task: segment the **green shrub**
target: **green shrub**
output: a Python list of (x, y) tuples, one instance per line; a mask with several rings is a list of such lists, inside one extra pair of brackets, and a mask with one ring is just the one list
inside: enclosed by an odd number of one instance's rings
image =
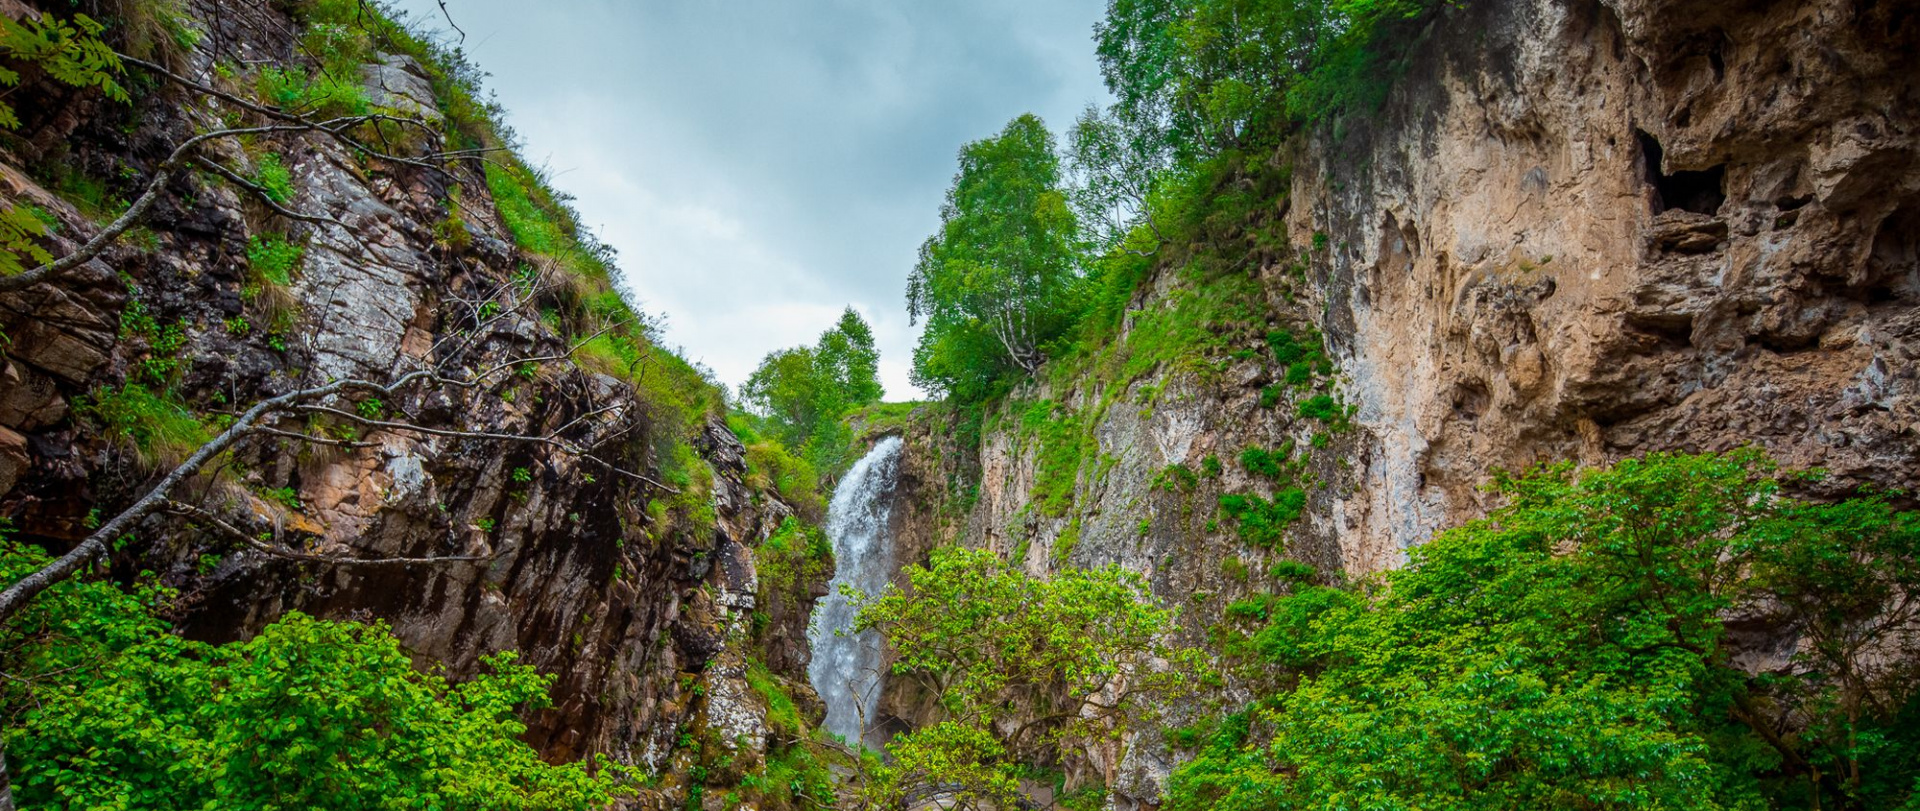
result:
[(254, 183), (260, 187), (268, 198), (277, 203), (285, 204), (292, 200), (293, 192), (291, 171), (284, 166), (280, 155), (273, 153), (267, 153), (256, 160)]
[(292, 272), (297, 267), (304, 253), (304, 246), (288, 242), (285, 238), (277, 235), (249, 236), (246, 254), (251, 268), (261, 281), (284, 287), (292, 284)]
[(310, 76), (304, 68), (267, 67), (261, 70), (257, 82), (258, 97), (265, 103), (296, 114), (309, 114), (324, 118), (367, 115), (371, 110), (371, 105), (361, 84), (358, 69), (350, 73), (324, 72), (317, 76)]
[[(384, 624), (322, 621), (292, 612), (248, 640), (218, 647), (180, 637), (153, 613), (166, 608), (170, 593), (147, 585), (129, 596), (111, 582), (80, 579), (61, 582), (26, 605), (25, 614), (0, 629), (0, 667), (15, 677), (0, 686), (9, 715), (7, 745), (16, 799), (23, 808), (94, 808), (353, 809), (409, 806), (454, 809), (513, 808), (585, 811), (631, 793), (608, 764), (590, 776), (584, 764), (548, 765), (520, 738), (527, 730), (517, 711), (547, 706), (550, 679), (519, 663), (511, 652), (484, 657), (487, 672), (458, 685), (436, 672), (420, 672)], [(11, 583), (49, 561), (39, 550), (0, 540), (0, 578)]]
[(1344, 431), (1348, 426), (1349, 410), (1330, 394), (1318, 394), (1299, 403), (1296, 411), (1297, 417), (1317, 420), (1325, 423), (1336, 432)]
[(1273, 579), (1284, 582), (1307, 582), (1317, 575), (1317, 570), (1311, 566), (1294, 560), (1282, 560), (1272, 565), (1269, 569), (1269, 574)]
[(1286, 527), (1301, 516), (1304, 510), (1306, 499), (1304, 491), (1297, 487), (1288, 487), (1277, 492), (1271, 500), (1250, 494), (1224, 494), (1219, 497), (1219, 504), (1223, 515), (1236, 522), (1238, 535), (1242, 541), (1261, 548), (1275, 548), (1282, 544)]
[[(1783, 476), (1756, 450), (1704, 455), (1656, 454), (1581, 472), (1564, 463), (1494, 480), (1505, 507), (1411, 549), (1409, 564), (1353, 590), (1307, 586), (1274, 601), (1252, 647), (1295, 686), (1265, 693), (1246, 708), (1260, 723), (1211, 735), (1167, 783), (1168, 809), (1336, 807), (1362, 796), (1378, 808), (1667, 808), (1671, 809), (1910, 808), (1920, 785), (1920, 690), (1909, 640), (1920, 624), (1909, 608), (1920, 591), (1920, 517), (1872, 494), (1831, 503), (1810, 503), (1782, 495)], [(1777, 638), (1730, 632), (1727, 621), (1759, 616), (1793, 632), (1792, 663), (1756, 672), (1745, 658)], [(1796, 763), (1847, 764), (1844, 773), (1791, 767)]]
[(833, 570), (834, 558), (832, 542), (820, 528), (789, 516), (772, 534), (755, 549), (756, 571), (763, 597), (784, 593), (797, 606), (813, 583), (824, 582)]
[(1289, 440), (1279, 448), (1270, 451), (1256, 446), (1249, 446), (1242, 451), (1240, 458), (1241, 466), (1253, 475), (1274, 479), (1290, 476), (1295, 466), (1293, 458), (1293, 443)]

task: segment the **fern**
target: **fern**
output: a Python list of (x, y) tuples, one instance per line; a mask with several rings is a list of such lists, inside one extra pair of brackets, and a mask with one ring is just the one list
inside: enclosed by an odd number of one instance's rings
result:
[[(75, 14), (71, 22), (42, 13), (37, 18), (30, 16), (18, 21), (0, 16), (0, 57), (35, 64), (54, 80), (79, 88), (97, 88), (110, 99), (123, 102), (131, 99), (116, 77), (125, 72), (117, 54), (97, 37), (105, 27), (84, 14)], [(22, 125), (11, 106), (0, 101), (0, 127), (16, 129)], [(22, 78), (18, 71), (0, 65), (0, 85), (17, 86)]]
[(0, 208), (0, 276), (9, 276), (23, 272), (26, 268), (23, 257), (36, 265), (50, 262), (53, 258), (36, 240), (46, 233), (47, 223), (43, 221), (41, 212), (30, 206), (17, 204)]

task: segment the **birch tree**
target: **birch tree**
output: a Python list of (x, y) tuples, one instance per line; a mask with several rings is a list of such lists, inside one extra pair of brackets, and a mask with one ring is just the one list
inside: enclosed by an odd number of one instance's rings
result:
[(1071, 322), (1080, 279), (1076, 220), (1062, 187), (1061, 166), (1054, 139), (1040, 119), (1028, 113), (1012, 120), (1000, 134), (965, 145), (959, 155), (960, 168), (943, 206), (941, 229), (922, 246), (918, 263), (909, 278), (908, 301), (911, 316), (928, 324), (915, 354), (914, 380), (927, 388), (969, 398), (1007, 371), (1035, 372), (1044, 359), (1043, 346)]

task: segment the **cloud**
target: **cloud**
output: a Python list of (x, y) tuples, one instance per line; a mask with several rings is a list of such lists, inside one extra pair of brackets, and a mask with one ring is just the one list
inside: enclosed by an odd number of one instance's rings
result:
[[(929, 2), (890, 0), (545, 0), (448, 0), (447, 8), (467, 35), (464, 48), (486, 70), (530, 161), (550, 168), (557, 188), (574, 195), (583, 221), (619, 251), (626, 280), (649, 311), (668, 318), (667, 338), (736, 386), (769, 351), (813, 341), (850, 303), (872, 322), (881, 351), (883, 381), (892, 399), (918, 397), (906, 375), (918, 330), (907, 323), (902, 290), (920, 243), (932, 231), (962, 143), (994, 133), (1020, 112), (1036, 112), (1059, 129), (1088, 101), (1105, 98), (1092, 52), (1091, 30), (1104, 9), (1101, 0)], [(445, 27), (435, 0), (404, 0), (396, 4), (419, 20)]]

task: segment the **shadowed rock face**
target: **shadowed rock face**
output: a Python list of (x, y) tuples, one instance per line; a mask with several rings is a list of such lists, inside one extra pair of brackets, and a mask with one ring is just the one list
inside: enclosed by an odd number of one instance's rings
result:
[[(1326, 123), (1271, 158), (1292, 168), (1292, 191), (1281, 212), (1291, 244), (1306, 255), (1307, 289), (1288, 297), (1290, 255), (1257, 268), (1271, 325), (1313, 321), (1326, 335), (1342, 373), (1341, 399), (1357, 406), (1357, 429), (1312, 452), (1306, 514), (1287, 531), (1285, 556), (1353, 575), (1396, 566), (1435, 531), (1491, 508), (1479, 488), (1492, 472), (1556, 458), (1598, 463), (1658, 450), (1710, 451), (1757, 443), (1788, 465), (1825, 467), (1833, 474), (1805, 495), (1834, 496), (1860, 486), (1919, 487), (1920, 217), (1920, 17), (1893, 4), (1490, 0), (1451, 10), (1420, 34), (1383, 110)], [(1094, 413), (1095, 461), (1082, 466), (1069, 513), (1051, 517), (1034, 508), (1038, 443), (1019, 429), (1018, 405), (990, 417), (980, 447), (954, 447), (952, 420), (928, 409), (908, 432), (895, 536), (902, 565), (951, 540), (1016, 553), (1030, 570), (1115, 563), (1145, 573), (1197, 641), (1229, 602), (1252, 593), (1278, 553), (1251, 548), (1210, 522), (1220, 493), (1271, 492), (1233, 461), (1243, 447), (1304, 446), (1319, 427), (1255, 402), (1273, 374), (1248, 361), (1204, 377), (1163, 369), (1115, 393), (1099, 373), (1016, 391), (1014, 401), (1048, 399)], [(1151, 732), (1120, 756), (1084, 765), (1128, 802), (1156, 798), (1171, 762)], [(932, 710), (910, 684), (889, 683), (881, 715), (910, 724)], [(1198, 466), (1210, 454), (1225, 463), (1221, 474), (1182, 489), (1156, 485), (1167, 465)], [(1135, 312), (1164, 307), (1181, 283), (1166, 272), (1134, 301)], [(1780, 649), (1779, 629), (1753, 648)]]
[[(194, 486), (260, 529), (278, 525), (314, 551), (369, 557), (487, 556), (484, 562), (413, 566), (326, 566), (265, 557), (170, 520), (152, 519), (112, 561), (117, 577), (151, 569), (183, 595), (176, 620), (186, 634), (215, 642), (244, 637), (293, 609), (328, 618), (386, 621), (424, 666), (436, 662), (455, 677), (471, 675), (485, 654), (512, 648), (539, 671), (555, 675), (554, 707), (533, 716), (528, 740), (553, 760), (596, 754), (678, 770), (672, 745), (682, 730), (712, 737), (745, 770), (758, 762), (767, 734), (765, 708), (743, 680), (749, 658), (762, 659), (807, 705), (805, 634), (782, 639), (784, 629), (804, 628), (818, 582), (761, 609), (774, 632), (757, 641), (747, 630), (758, 590), (752, 549), (793, 512), (776, 495), (749, 486), (743, 448), (721, 422), (692, 428), (692, 449), (712, 467), (711, 514), (685, 506), (650, 511), (648, 501), (673, 495), (540, 446), (396, 432), (363, 433), (368, 448), (322, 448), (270, 441), (240, 451), (219, 475)], [(310, 227), (279, 220), (205, 174), (178, 178), (139, 239), (130, 239), (62, 280), (0, 298), (0, 330), (11, 340), (0, 360), (0, 509), (28, 538), (58, 551), (87, 534), (89, 511), (113, 512), (152, 482), (146, 469), (74, 410), (95, 387), (129, 381), (147, 344), (121, 327), (133, 300), (159, 324), (179, 326), (177, 389), (196, 409), (231, 410), (304, 385), (348, 376), (375, 379), (442, 359), (454, 344), (472, 345), (469, 369), (566, 352), (568, 342), (532, 310), (472, 332), (472, 309), (535, 259), (516, 253), (473, 164), (443, 172), (367, 160), (324, 138), (302, 137), (260, 145), (279, 153), (293, 178), (293, 206), (340, 222)], [(58, 218), (55, 254), (71, 250), (99, 225), (31, 179), (28, 168), (60, 161), (96, 177), (145, 177), (174, 142), (217, 121), (219, 109), (164, 87), (127, 108), (72, 97), (23, 105), (25, 150), (0, 154), (0, 187)], [(560, 363), (471, 390), (454, 389), (383, 405), (428, 427), (540, 435), (593, 412), (612, 439), (602, 452), (658, 480), (671, 419), (623, 382)], [(305, 238), (305, 253), (290, 289), (296, 320), (275, 347), (246, 294), (248, 237), (271, 232)], [(224, 4), (191, 62), (194, 76), (220, 60), (293, 60), (289, 20), (258, 6)], [(394, 56), (364, 71), (371, 92), (431, 106), (431, 90), (410, 61)], [(472, 245), (456, 248), (433, 238), (456, 184)], [(249, 154), (219, 142), (214, 153), (231, 165), (249, 167)], [(298, 510), (259, 495), (287, 487)]]

